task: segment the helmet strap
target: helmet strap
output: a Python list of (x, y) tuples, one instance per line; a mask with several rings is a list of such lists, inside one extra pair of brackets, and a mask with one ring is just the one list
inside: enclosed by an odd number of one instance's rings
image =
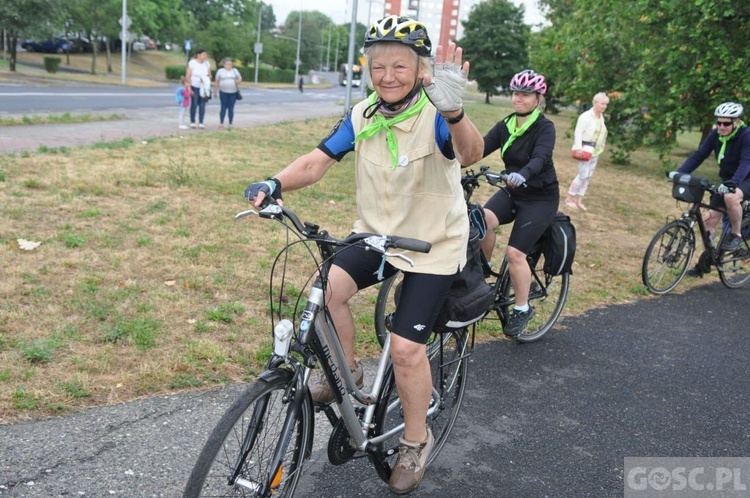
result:
[(379, 97), (363, 111), (363, 116), (367, 119), (371, 118), (378, 110), (383, 109), (383, 114), (390, 115), (398, 113), (403, 105), (413, 100), (416, 95), (420, 92), (423, 86), (423, 82), (422, 78), (418, 78), (412, 90), (404, 97), (398, 101), (392, 103), (384, 101)]

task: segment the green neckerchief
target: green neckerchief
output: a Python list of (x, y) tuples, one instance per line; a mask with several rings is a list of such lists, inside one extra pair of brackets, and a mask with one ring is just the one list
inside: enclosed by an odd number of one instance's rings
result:
[[(422, 89), (419, 98), (416, 103), (389, 120), (377, 112), (373, 117), (375, 122), (370, 123), (357, 133), (354, 143), (362, 139), (370, 138), (378, 134), (381, 130), (385, 130), (387, 146), (391, 157), (392, 169), (396, 168), (398, 164), (398, 147), (395, 135), (390, 128), (396, 124), (404, 121), (419, 113), (422, 110), (429, 100)], [(374, 104), (378, 96), (374, 92), (370, 97), (370, 103)]]
[(509, 138), (502, 147), (501, 152), (501, 158), (505, 152), (515, 140), (518, 137), (524, 134), (527, 129), (535, 122), (541, 113), (541, 112), (537, 107), (528, 117), (524, 124), (519, 128), (517, 128), (517, 116), (514, 114), (506, 120), (506, 126), (511, 134)]
[(723, 136), (719, 134), (718, 138), (722, 145), (721, 146), (719, 153), (717, 157), (717, 162), (720, 166), (722, 160), (723, 160), (726, 148), (727, 142), (733, 138), (742, 127), (746, 126), (744, 121), (740, 121), (739, 125), (735, 128), (731, 134), (727, 136)]

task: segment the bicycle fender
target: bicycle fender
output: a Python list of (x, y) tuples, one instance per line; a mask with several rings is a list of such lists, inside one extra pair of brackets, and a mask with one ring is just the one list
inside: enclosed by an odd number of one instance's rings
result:
[(294, 374), (292, 371), (278, 368), (274, 368), (263, 372), (259, 376), (259, 378), (264, 381), (269, 382), (279, 379), (283, 379), (287, 381), (291, 380), (291, 379)]

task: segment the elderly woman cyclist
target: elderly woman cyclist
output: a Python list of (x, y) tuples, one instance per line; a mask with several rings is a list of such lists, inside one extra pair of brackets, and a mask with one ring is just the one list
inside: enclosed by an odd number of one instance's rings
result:
[[(463, 110), (462, 101), (470, 63), (462, 61), (462, 50), (451, 43), (446, 47), (437, 46), (434, 70), (430, 64), (431, 43), (424, 25), (408, 17), (389, 16), (375, 22), (365, 34), (366, 69), (374, 94), (353, 107), (314, 150), (298, 158), (273, 177), (249, 186), (245, 196), (258, 207), (267, 195), (280, 199), (282, 192), (300, 189), (317, 181), (350, 151), (355, 153), (357, 219), (352, 231), (405, 236), (432, 242), (430, 254), (407, 253), (414, 262), (413, 268), (399, 260), (387, 261), (383, 274), (385, 278), (400, 270), (404, 272), (402, 292), (392, 323), (392, 357), (399, 394), (403, 404), (405, 427), (389, 486), (393, 492), (403, 494), (413, 490), (421, 481), (434, 440), (425, 420), (431, 394), (431, 376), (424, 346), (455, 276), (465, 263), (468, 234), (468, 221), (460, 183), (461, 165), (470, 165), (481, 158), (483, 146), (481, 135)], [(377, 283), (381, 257), (371, 252), (349, 248), (337, 254), (330, 275), (327, 304), (341, 340), (352, 371), (358, 379), (362, 379), (361, 366), (355, 362), (353, 345), (354, 323), (348, 302), (359, 290)], [(315, 403), (332, 403), (334, 396), (324, 379), (310, 390)]]

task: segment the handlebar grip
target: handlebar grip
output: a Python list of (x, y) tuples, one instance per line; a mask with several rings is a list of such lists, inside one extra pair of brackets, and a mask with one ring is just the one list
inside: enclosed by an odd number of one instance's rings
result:
[(417, 239), (395, 236), (390, 237), (390, 241), (393, 247), (421, 253), (427, 253), (431, 250), (432, 244), (428, 242)]

